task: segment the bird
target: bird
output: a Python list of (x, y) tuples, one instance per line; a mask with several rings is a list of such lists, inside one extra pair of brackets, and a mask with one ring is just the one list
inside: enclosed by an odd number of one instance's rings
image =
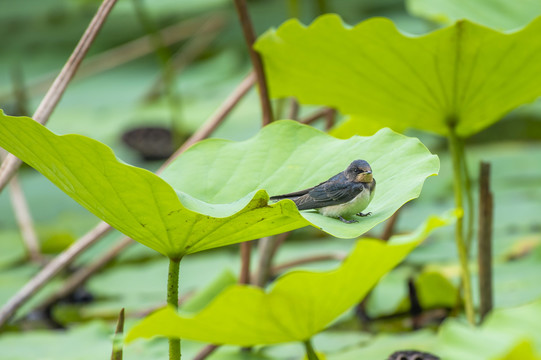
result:
[(395, 352), (389, 356), (387, 360), (440, 360), (440, 357), (437, 356), (429, 353), (417, 351), (415, 350), (402, 350), (404, 351), (399, 351)]
[(289, 199), (294, 201), (299, 210), (315, 209), (321, 214), (328, 217), (336, 218), (345, 223), (354, 223), (359, 221), (352, 218), (355, 215), (363, 217), (371, 215), (371, 213), (362, 213), (374, 197), (376, 184), (371, 168), (367, 161), (363, 160), (354, 160), (345, 170), (325, 181), (313, 187), (295, 192), (270, 197), (270, 200), (276, 201), (284, 199)]

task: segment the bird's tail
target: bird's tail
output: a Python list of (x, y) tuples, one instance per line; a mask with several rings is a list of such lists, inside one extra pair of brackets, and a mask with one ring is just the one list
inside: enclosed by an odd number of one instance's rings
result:
[(304, 195), (307, 193), (307, 190), (303, 190), (295, 192), (286, 194), (285, 194), (273, 196), (270, 197), (270, 200), (274, 200), (289, 199), (294, 200), (294, 199)]

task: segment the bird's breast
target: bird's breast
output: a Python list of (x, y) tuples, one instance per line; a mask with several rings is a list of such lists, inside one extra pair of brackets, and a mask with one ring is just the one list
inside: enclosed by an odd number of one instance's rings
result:
[(366, 188), (355, 197), (351, 200), (347, 202), (342, 204), (329, 206), (318, 209), (318, 210), (322, 215), (330, 217), (349, 217), (354, 215), (362, 211), (367, 207), (371, 200), (370, 191)]

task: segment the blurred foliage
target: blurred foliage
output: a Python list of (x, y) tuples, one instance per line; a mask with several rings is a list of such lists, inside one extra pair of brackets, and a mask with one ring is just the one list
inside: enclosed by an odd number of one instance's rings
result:
[(407, 6), (409, 12), (416, 15), (427, 18), (436, 22), (447, 24), (451, 24), (460, 19), (468, 19), (491, 28), (501, 30), (512, 30), (523, 27), (537, 17), (541, 15), (541, 3), (536, 0), (518, 0), (512, 1), (498, 0), (406, 0)]

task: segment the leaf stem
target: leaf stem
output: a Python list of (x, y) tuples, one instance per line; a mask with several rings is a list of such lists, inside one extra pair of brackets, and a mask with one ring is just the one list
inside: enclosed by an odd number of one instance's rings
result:
[(125, 310), (123, 307), (120, 312), (113, 340), (113, 348), (111, 356), (111, 360), (123, 360), (123, 346), (121, 338), (122, 334), (124, 330), (125, 314)]
[(311, 339), (307, 339), (304, 343), (305, 346), (306, 356), (308, 360), (319, 360), (311, 343)]
[[(170, 258), (168, 275), (167, 292), (167, 303), (172, 306), (176, 309), (178, 308), (178, 297), (179, 277), (179, 273), (180, 259), (176, 259)], [(169, 360), (179, 360), (181, 357), (181, 348), (180, 339), (176, 338), (169, 338)]]
[(463, 176), (467, 202), (467, 213), (466, 211), (467, 219), (466, 243), (466, 247), (468, 258), (470, 255), (471, 245), (473, 238), (474, 213), (473, 194), (472, 195), (471, 177), (468, 168), (466, 158), (464, 140), (460, 144), (461, 160), (462, 164)]
[(251, 60), (257, 79), (259, 87), (259, 95), (261, 104), (263, 120), (263, 127), (273, 121), (273, 115), (267, 83), (261, 57), (253, 48), (253, 45), (256, 39), (255, 32), (247, 9), (246, 0), (234, 0), (235, 7), (240, 21), (245, 39), (249, 52)]
[(455, 200), (455, 205), (459, 213), (456, 223), (455, 238), (460, 261), (462, 282), (464, 286), (464, 294), (466, 315), (468, 320), (471, 324), (475, 324), (475, 319), (471, 285), (470, 274), (468, 264), (468, 253), (463, 234), (463, 222), (464, 218), (463, 209), (463, 187), (462, 174), (460, 145), (461, 141), (456, 135), (451, 127), (448, 139), (453, 166), (453, 180)]
[(251, 260), (251, 255), (252, 241), (247, 241), (240, 244), (241, 261), (241, 265), (239, 281), (240, 284), (251, 284), (250, 268)]
[(479, 218), (478, 241), (479, 292), (480, 296), (479, 311), (481, 323), (486, 315), (492, 310), (493, 304), (493, 295), (492, 280), (493, 276), (492, 269), (492, 239), (493, 217), (493, 195), (490, 186), (490, 163), (485, 162), (481, 162), (479, 182)]
[(326, 107), (324, 107), (315, 111), (311, 114), (307, 116), (304, 118), (300, 119), (300, 122), (308, 125), (321, 118), (325, 118), (326, 119), (329, 115), (330, 114), (334, 112), (334, 109)]

